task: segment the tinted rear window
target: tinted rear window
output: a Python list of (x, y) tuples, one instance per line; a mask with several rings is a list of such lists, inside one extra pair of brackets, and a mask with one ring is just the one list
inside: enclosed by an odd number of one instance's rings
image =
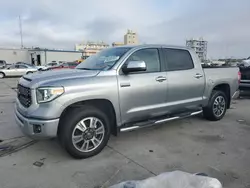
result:
[(169, 49), (165, 48), (167, 49), (163, 49), (164, 57), (165, 55), (166, 69), (167, 71), (184, 70), (186, 70), (194, 68), (193, 60), (192, 59), (190, 54), (187, 50), (177, 49)]

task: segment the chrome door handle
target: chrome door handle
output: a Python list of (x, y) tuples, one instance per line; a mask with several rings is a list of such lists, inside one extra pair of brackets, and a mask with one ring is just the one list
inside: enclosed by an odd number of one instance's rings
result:
[(156, 81), (161, 82), (165, 81), (166, 79), (166, 77), (160, 76), (156, 78)]
[(122, 83), (121, 82), (120, 87), (130, 87), (130, 83)]
[(194, 77), (198, 79), (202, 77), (204, 76), (198, 73), (194, 76)]

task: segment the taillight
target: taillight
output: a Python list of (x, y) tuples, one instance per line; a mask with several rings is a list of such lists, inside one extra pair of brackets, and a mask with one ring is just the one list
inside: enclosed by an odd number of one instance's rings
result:
[(240, 83), (241, 77), (241, 73), (242, 72), (238, 71), (238, 83)]

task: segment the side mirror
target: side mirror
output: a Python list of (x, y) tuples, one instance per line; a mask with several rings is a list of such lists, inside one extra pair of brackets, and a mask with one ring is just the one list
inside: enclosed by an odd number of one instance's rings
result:
[(127, 64), (122, 67), (122, 71), (126, 74), (130, 73), (128, 72), (133, 72), (146, 71), (146, 63), (143, 61), (129, 61)]

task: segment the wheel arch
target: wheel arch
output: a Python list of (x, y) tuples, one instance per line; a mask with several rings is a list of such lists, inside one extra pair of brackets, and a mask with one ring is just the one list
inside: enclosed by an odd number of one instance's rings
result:
[(0, 73), (1, 73), (5, 76), (7, 75), (3, 72), (1, 70)]
[(84, 106), (93, 106), (99, 109), (108, 116), (111, 120), (111, 133), (116, 136), (117, 134), (117, 127), (116, 114), (114, 106), (110, 100), (106, 99), (93, 99), (89, 100), (79, 101), (69, 105), (64, 109), (60, 116), (59, 126), (58, 129), (58, 133), (57, 133), (58, 135), (62, 126), (61, 120), (62, 122), (63, 120), (63, 119), (69, 111), (70, 110), (73, 108), (80, 108)]
[(231, 94), (230, 85), (227, 83), (220, 83), (222, 84), (218, 84), (215, 86), (214, 87), (212, 90), (212, 91), (216, 90), (224, 92), (227, 98), (227, 106), (228, 110), (230, 108), (231, 100)]

